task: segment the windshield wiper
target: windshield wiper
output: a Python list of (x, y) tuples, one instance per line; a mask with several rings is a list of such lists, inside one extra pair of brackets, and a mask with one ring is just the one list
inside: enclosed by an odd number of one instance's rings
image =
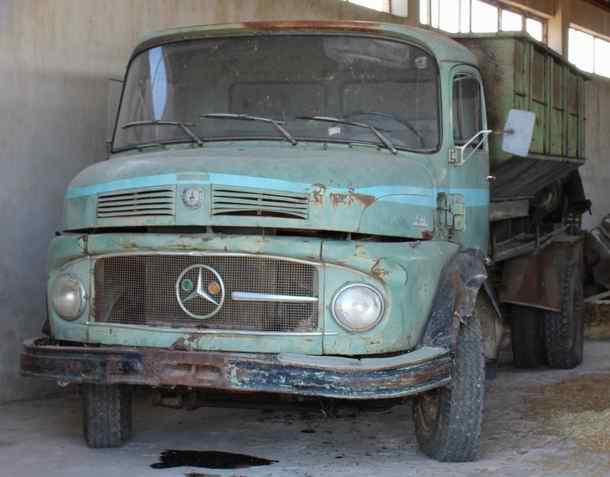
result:
[(219, 119), (229, 119), (249, 121), (257, 121), (272, 124), (293, 146), (298, 144), (297, 142), (291, 134), (282, 126), (286, 122), (263, 117), (247, 115), (248, 114), (220, 113), (211, 113), (199, 116), (202, 118)]
[(194, 124), (173, 121), (153, 120), (149, 120), (145, 121), (136, 121), (127, 123), (122, 126), (122, 129), (127, 129), (135, 127), (151, 125), (160, 126), (169, 126), (178, 127), (182, 129), (198, 146), (203, 147), (204, 143), (202, 139), (193, 132), (190, 128), (194, 126)]
[(373, 132), (383, 145), (395, 155), (399, 152), (398, 151), (392, 142), (376, 128), (373, 126), (365, 123), (355, 122), (350, 121), (332, 117), (320, 116), (300, 116), (295, 119), (320, 121), (338, 124), (342, 124), (357, 127), (366, 128)]

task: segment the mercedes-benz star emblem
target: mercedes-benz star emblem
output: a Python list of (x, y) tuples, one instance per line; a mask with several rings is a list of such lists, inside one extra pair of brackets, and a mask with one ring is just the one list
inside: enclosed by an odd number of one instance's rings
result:
[(225, 298), (225, 288), (223, 280), (216, 270), (206, 265), (200, 264), (196, 264), (188, 267), (178, 276), (175, 287), (176, 298), (182, 310), (191, 317), (197, 319), (206, 319), (210, 318), (219, 312), (223, 305)]

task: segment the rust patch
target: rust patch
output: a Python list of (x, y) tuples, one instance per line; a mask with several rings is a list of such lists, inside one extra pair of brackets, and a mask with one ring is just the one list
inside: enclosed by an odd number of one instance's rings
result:
[(252, 353), (182, 351), (164, 349), (115, 347), (93, 348), (47, 345), (48, 339), (26, 341), (21, 358), (21, 370), (24, 375), (56, 378), (60, 376), (71, 382), (86, 382), (110, 384), (132, 384), (156, 386), (182, 386), (244, 392), (291, 394), (306, 396), (322, 396), (355, 399), (365, 398), (370, 399), (406, 396), (446, 384), (450, 381), (451, 359), (447, 353), (426, 361), (417, 363), (398, 363), (388, 362), (388, 367), (366, 366), (356, 368), (360, 379), (353, 380), (354, 369), (324, 365), (323, 358), (320, 366), (312, 364), (300, 364), (288, 365), (279, 361), (276, 355)]
[(380, 30), (380, 23), (365, 21), (327, 21), (304, 20), (300, 21), (255, 21), (241, 22), (245, 28), (257, 30), (266, 30), (271, 31), (292, 29), (317, 30), (340, 30), (361, 31), (376, 32)]
[(316, 206), (323, 206), (324, 201), (324, 197), (326, 190), (326, 186), (318, 183), (313, 185), (313, 193), (312, 191), (313, 204)]
[(426, 230), (422, 231), (422, 239), (425, 240), (432, 240), (433, 238), (433, 232), (429, 230)]
[(385, 279), (388, 274), (388, 273), (385, 269), (380, 266), (380, 263), (381, 259), (377, 259), (375, 263), (371, 268), (371, 274), (382, 282), (385, 282)]
[(169, 348), (173, 350), (184, 351), (188, 351), (192, 349), (194, 343), (200, 338), (195, 332), (185, 337), (180, 337), (175, 343), (174, 341), (173, 345)]
[(332, 205), (335, 208), (340, 205), (350, 206), (355, 203), (359, 203), (365, 208), (369, 207), (369, 206), (376, 201), (376, 197), (371, 195), (361, 194), (353, 192), (353, 190), (349, 190), (348, 193), (331, 193), (330, 198)]
[(174, 341), (173, 345), (169, 348), (175, 350), (185, 351), (188, 349), (186, 343), (185, 339), (183, 337), (179, 338), (175, 343)]

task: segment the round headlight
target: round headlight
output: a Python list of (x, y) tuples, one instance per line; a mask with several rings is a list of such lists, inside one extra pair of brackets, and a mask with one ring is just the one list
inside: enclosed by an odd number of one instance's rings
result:
[(383, 315), (384, 307), (384, 302), (383, 297), (379, 291), (370, 285), (364, 284), (349, 284), (339, 290), (335, 296), (332, 303), (332, 312), (335, 319), (340, 325), (351, 331), (368, 331), (378, 324)]
[(85, 302), (86, 298), (84, 288), (80, 280), (73, 276), (66, 274), (62, 274), (55, 278), (51, 290), (50, 300), (53, 308), (60, 317), (66, 320), (76, 320), (81, 316), (85, 308)]

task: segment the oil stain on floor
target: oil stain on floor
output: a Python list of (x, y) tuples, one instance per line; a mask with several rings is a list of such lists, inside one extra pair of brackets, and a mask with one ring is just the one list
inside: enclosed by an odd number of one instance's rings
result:
[(157, 469), (163, 469), (186, 466), (189, 467), (198, 467), (214, 469), (234, 469), (270, 465), (278, 461), (242, 454), (226, 452), (216, 451), (176, 450), (170, 449), (162, 452), (159, 458), (159, 462), (152, 464), (151, 467)]

